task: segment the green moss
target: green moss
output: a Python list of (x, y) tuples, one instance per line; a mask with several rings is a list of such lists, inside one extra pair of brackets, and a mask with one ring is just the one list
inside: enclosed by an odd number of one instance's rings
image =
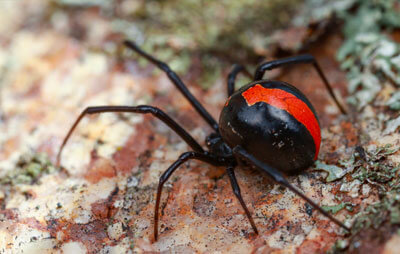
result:
[(398, 127), (399, 129), (400, 123), (400, 116), (394, 119), (392, 119), (386, 122), (386, 127), (383, 133), (383, 135), (389, 134), (395, 132)]
[(382, 191), (387, 191), (385, 184), (388, 184), (391, 180), (395, 178), (400, 168), (398, 165), (394, 165), (392, 162), (384, 160), (387, 156), (397, 152), (400, 148), (394, 148), (390, 145), (383, 147), (373, 148), (365, 152), (366, 158), (357, 160), (357, 165), (352, 176), (353, 179), (358, 179), (362, 183), (370, 183), (376, 186), (381, 186), (378, 188)]
[(337, 13), (349, 10), (353, 6), (357, 0), (334, 0), (336, 1), (328, 0), (306, 0), (305, 4), (302, 7), (301, 15), (295, 17), (295, 24), (303, 26), (309, 23), (329, 19)]
[(386, 105), (390, 107), (391, 109), (396, 110), (400, 110), (400, 91), (396, 91), (398, 92), (393, 93), (391, 97), (387, 102)]
[[(379, 201), (368, 206), (353, 216), (354, 221), (352, 226), (351, 233), (345, 244), (339, 240), (332, 248), (331, 253), (336, 253), (348, 247), (357, 234), (370, 228), (376, 229), (385, 223), (396, 225), (400, 223), (400, 182), (399, 173), (400, 165), (396, 165), (386, 158), (397, 152), (400, 148), (394, 148), (389, 145), (382, 147), (370, 147), (367, 151), (359, 148), (357, 154), (355, 154), (347, 161), (340, 163), (343, 165), (353, 163), (351, 181), (358, 180), (361, 184), (368, 184), (378, 192), (379, 196)], [(347, 204), (343, 203), (330, 208), (330, 212), (335, 212), (346, 207)]]
[(17, 164), (17, 168), (6, 175), (0, 179), (0, 183), (3, 184), (17, 185), (18, 184), (31, 184), (35, 183), (45, 174), (50, 174), (58, 170), (54, 167), (45, 153), (37, 153), (39, 154), (28, 155), (22, 156)]
[[(389, 36), (391, 29), (400, 28), (400, 9), (395, 7), (397, 0), (357, 0), (356, 3), (358, 7), (355, 12), (349, 9), (337, 12), (337, 15), (344, 20), (344, 27), (343, 32), (345, 37), (345, 41), (337, 53), (337, 57), (341, 64), (342, 69), (346, 70), (349, 83), (349, 92), (353, 95), (348, 98), (350, 103), (354, 104), (359, 110), (373, 101), (377, 95), (382, 89), (384, 82), (388, 81), (400, 86), (400, 78), (399, 74), (400, 68), (400, 46)], [(391, 109), (397, 109), (395, 99), (392, 99), (389, 105)]]
[(327, 178), (325, 179), (327, 182), (331, 182), (339, 179), (343, 177), (347, 172), (341, 168), (337, 166), (333, 165), (328, 165), (323, 163), (319, 161), (318, 160), (315, 164), (315, 169), (317, 170), (321, 170), (327, 172), (328, 174)]
[(349, 207), (349, 209), (353, 209), (352, 208), (350, 203), (340, 203), (340, 204), (332, 206), (322, 206), (323, 209), (328, 212), (335, 214), (341, 210), (345, 208)]
[(332, 248), (332, 250), (327, 253), (338, 253), (346, 249), (349, 245), (349, 241), (346, 239), (342, 240), (340, 240), (336, 241), (336, 242)]
[(400, 224), (400, 204), (399, 200), (400, 196), (400, 188), (394, 188), (387, 192), (385, 196), (378, 202), (369, 206), (364, 210), (356, 215), (355, 221), (354, 221), (351, 234), (354, 235), (358, 233), (363, 230), (370, 228), (379, 228), (384, 222), (388, 221), (392, 224)]

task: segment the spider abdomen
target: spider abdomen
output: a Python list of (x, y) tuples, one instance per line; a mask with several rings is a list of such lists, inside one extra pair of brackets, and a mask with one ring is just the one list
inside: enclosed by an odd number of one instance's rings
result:
[(313, 107), (306, 97), (296, 88), (286, 83), (278, 81), (263, 80), (248, 84), (233, 94), (228, 100), (221, 113), (219, 121), (219, 127), (220, 133), (223, 139), (230, 147), (241, 146), (258, 159), (286, 173), (292, 174), (311, 166), (318, 156), (321, 139), (319, 122)]

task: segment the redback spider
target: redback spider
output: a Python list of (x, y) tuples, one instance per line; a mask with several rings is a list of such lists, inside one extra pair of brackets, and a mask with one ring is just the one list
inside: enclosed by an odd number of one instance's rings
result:
[(183, 153), (160, 177), (157, 192), (154, 216), (154, 238), (157, 242), (158, 236), (159, 208), (163, 185), (180, 165), (189, 160), (193, 159), (205, 162), (215, 166), (225, 166), (234, 193), (244, 210), (254, 232), (258, 235), (258, 230), (242, 197), (234, 172), (235, 166), (242, 165), (256, 168), (264, 172), (276, 182), (294, 192), (337, 225), (349, 231), (350, 229), (319, 206), (287, 181), (284, 174), (297, 174), (311, 166), (318, 156), (321, 139), (319, 120), (313, 107), (305, 95), (292, 85), (279, 81), (262, 79), (265, 71), (291, 64), (307, 63), (312, 64), (321, 78), (330, 95), (343, 114), (347, 114), (336, 98), (330, 85), (314, 57), (307, 54), (262, 63), (257, 68), (252, 82), (244, 86), (235, 92), (234, 87), (236, 76), (241, 72), (251, 77), (248, 71), (240, 65), (235, 65), (229, 75), (227, 84), (229, 97), (222, 110), (218, 124), (214, 119), (190, 92), (175, 72), (170, 69), (168, 65), (141, 50), (137, 45), (130, 41), (124, 41), (125, 45), (161, 69), (211, 127), (215, 131), (206, 138), (207, 151), (186, 131), (163, 111), (155, 107), (146, 105), (134, 106), (99, 106), (86, 108), (77, 119), (62, 142), (57, 158), (57, 165), (59, 165), (61, 153), (67, 141), (78, 124), (85, 115), (109, 112), (125, 112), (145, 114), (149, 113), (162, 121), (181, 137), (190, 147), (193, 151)]

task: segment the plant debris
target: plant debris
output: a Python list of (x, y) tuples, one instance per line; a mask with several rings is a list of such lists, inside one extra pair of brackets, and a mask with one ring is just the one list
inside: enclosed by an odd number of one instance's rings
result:
[[(386, 158), (400, 150), (389, 145), (382, 147), (376, 147), (372, 146), (367, 150), (363, 151), (365, 157), (359, 156), (355, 153), (348, 161), (342, 162), (342, 165), (352, 163), (354, 166), (351, 176), (351, 181), (358, 181), (358, 185), (369, 184), (375, 188), (379, 194), (379, 201), (369, 205), (352, 217), (353, 223), (350, 238), (344, 241), (338, 239), (332, 250), (333, 253), (350, 247), (355, 248), (359, 244), (360, 240), (358, 236), (360, 232), (371, 228), (376, 229), (380, 228), (383, 224), (388, 223), (391, 225), (397, 225), (400, 229), (400, 181), (399, 177), (400, 169), (400, 165), (396, 165)], [(342, 203), (336, 206), (323, 208), (335, 213), (345, 207), (348, 203)]]
[(386, 127), (384, 131), (383, 130), (383, 135), (387, 135), (392, 133), (396, 131), (397, 127), (398, 129), (400, 125), (400, 116), (396, 118), (388, 121), (386, 123)]
[(352, 210), (352, 208), (351, 203), (347, 202), (343, 203), (341, 203), (337, 205), (329, 206), (322, 206), (323, 209), (328, 212), (335, 214), (341, 210), (345, 208), (349, 209), (347, 210)]
[(332, 182), (336, 180), (341, 179), (345, 174), (346, 176), (347, 171), (337, 166), (333, 165), (328, 165), (319, 161), (318, 160), (315, 164), (315, 169), (318, 170), (322, 170), (328, 173), (328, 175), (326, 179), (325, 178), (326, 182)]

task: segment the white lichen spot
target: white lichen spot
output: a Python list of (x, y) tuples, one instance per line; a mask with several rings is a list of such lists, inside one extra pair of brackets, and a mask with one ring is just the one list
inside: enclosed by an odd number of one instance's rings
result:
[[(4, 235), (9, 240), (7, 245), (9, 249), (10, 253), (52, 253), (53, 247), (54, 249), (56, 245), (56, 241), (54, 239), (50, 239), (50, 235), (48, 232), (40, 231), (36, 229), (32, 228), (27, 225), (23, 224), (15, 223), (11, 232), (0, 230)], [(8, 235), (11, 234), (11, 237)]]
[(168, 149), (165, 153), (165, 160), (167, 160), (171, 162), (171, 163), (177, 159), (182, 153), (182, 152), (186, 152), (183, 150), (172, 150)]
[(302, 229), (305, 234), (308, 235), (312, 230), (314, 228), (313, 225), (310, 224), (306, 222), (304, 223), (302, 223), (301, 226)]
[(64, 149), (62, 155), (61, 163), (68, 171), (72, 175), (77, 175), (82, 174), (86, 172), (86, 166), (90, 161), (90, 153), (94, 147), (94, 141), (87, 139), (79, 139), (77, 140), (71, 139), (67, 145)]
[(109, 159), (111, 159), (113, 154), (116, 152), (117, 147), (113, 146), (109, 144), (101, 144), (97, 149), (97, 154), (101, 157)]
[(296, 235), (293, 240), (293, 245), (296, 246), (300, 246), (304, 240), (305, 239), (305, 235), (301, 234), (300, 235)]
[(327, 186), (326, 185), (323, 189), (322, 187), (322, 194), (321, 196), (323, 197), (322, 204), (327, 206), (331, 206), (336, 205), (335, 197), (331, 190), (333, 190)]
[(64, 253), (84, 254), (87, 253), (86, 247), (80, 242), (69, 242), (62, 245), (61, 249), (63, 252)]
[(141, 181), (141, 185), (145, 186), (153, 183), (157, 183), (160, 176), (168, 167), (170, 163), (168, 163), (160, 161), (153, 161), (150, 166), (147, 172), (148, 172), (148, 177), (144, 177)]
[(294, 239), (294, 235), (290, 234), (287, 230), (283, 229), (277, 231), (268, 237), (267, 242), (270, 247), (279, 249), (283, 249), (289, 245), (293, 240)]
[(74, 212), (73, 217), (75, 217), (74, 220), (75, 223), (80, 224), (85, 224), (90, 222), (92, 217), (92, 212), (89, 210), (85, 210), (80, 207), (78, 207)]
[(159, 159), (163, 158), (165, 154), (164, 151), (160, 150), (155, 150), (157, 151), (153, 152), (153, 157)]
[(108, 236), (111, 238), (109, 239), (117, 240), (121, 237), (124, 231), (123, 230), (122, 223), (120, 222), (118, 222), (114, 224), (108, 226), (107, 230)]
[(193, 136), (194, 139), (199, 141), (201, 140), (205, 140), (206, 136), (206, 134), (203, 128), (199, 127), (198, 127), (194, 129), (189, 133)]
[(361, 183), (360, 180), (356, 179), (356, 180), (347, 183), (343, 183), (340, 188), (340, 191), (344, 192), (348, 192), (349, 196), (353, 197), (354, 198), (359, 196), (358, 192), (360, 188)]
[(368, 196), (371, 190), (371, 189), (370, 185), (366, 184), (363, 184), (362, 187), (362, 195), (367, 196)]
[(324, 112), (325, 114), (334, 115), (338, 114), (339, 110), (337, 106), (338, 105), (336, 105), (333, 103), (326, 105), (324, 109)]

